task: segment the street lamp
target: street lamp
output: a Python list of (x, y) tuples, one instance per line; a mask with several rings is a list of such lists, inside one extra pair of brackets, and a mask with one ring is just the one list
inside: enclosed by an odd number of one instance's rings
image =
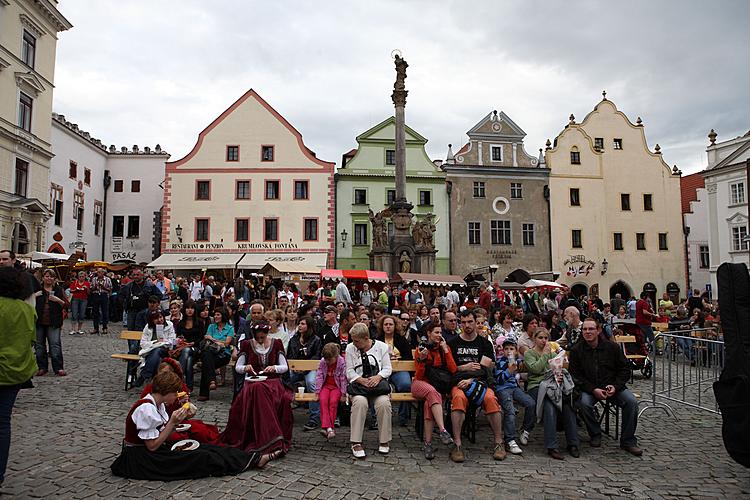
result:
[(344, 230), (342, 230), (340, 234), (342, 242), (342, 247), (345, 248), (346, 246), (346, 241), (348, 234), (345, 228)]
[(497, 271), (499, 267), (497, 264), (493, 264), (489, 266), (490, 276), (490, 283), (493, 283), (494, 281), (494, 275)]
[(182, 232), (183, 230), (179, 224), (178, 225), (175, 229), (175, 232), (178, 239), (181, 244), (182, 242)]
[(601, 264), (601, 274), (602, 276), (606, 274), (608, 270), (608, 263), (606, 259), (607, 258), (604, 258)]

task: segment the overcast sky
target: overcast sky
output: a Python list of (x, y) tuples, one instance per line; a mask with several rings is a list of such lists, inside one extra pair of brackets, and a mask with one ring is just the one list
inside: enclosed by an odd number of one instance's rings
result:
[(750, 69), (748, 61), (750, 2), (744, 0), (707, 2), (690, 0), (605, 2), (601, 1), (383, 1), (115, 0), (60, 0), (59, 9), (75, 26), (59, 36), (54, 110), (110, 145), (161, 145), (176, 161), (192, 148), (200, 131), (251, 87), (301, 131), (306, 144), (320, 158), (340, 164), (342, 153), (356, 146), (355, 137), (393, 113), (390, 95), (395, 76), (390, 51), (400, 48), (408, 62), (406, 123), (428, 139), (427, 150), (432, 159), (444, 159), (448, 143), (464, 144), (467, 131), (492, 109), (502, 110), (527, 132), (525, 148), (531, 155), (562, 130), (572, 112), (580, 121), (601, 98), (601, 90), (632, 120), (641, 115), (650, 148), (659, 142), (666, 162), (690, 173), (704, 169), (708, 130), (715, 128), (721, 141), (750, 130)]

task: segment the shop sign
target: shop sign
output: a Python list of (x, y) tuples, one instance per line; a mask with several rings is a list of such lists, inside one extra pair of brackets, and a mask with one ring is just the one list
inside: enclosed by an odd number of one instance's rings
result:
[(595, 266), (595, 262), (589, 259), (587, 259), (585, 255), (573, 255), (563, 261), (563, 266), (567, 268), (566, 273), (567, 276), (575, 278), (575, 277), (588, 276)]
[(517, 255), (517, 249), (502, 249), (498, 250), (495, 249), (491, 250), (486, 250), (487, 255), (493, 259), (495, 264), (500, 265), (507, 265), (512, 258)]

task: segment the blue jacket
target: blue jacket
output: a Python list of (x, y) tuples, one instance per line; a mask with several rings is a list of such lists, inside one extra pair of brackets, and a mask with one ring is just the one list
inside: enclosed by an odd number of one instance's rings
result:
[(497, 359), (496, 366), (494, 370), (494, 377), (496, 384), (495, 391), (501, 391), (505, 389), (510, 389), (518, 387), (517, 381), (514, 373), (511, 373), (508, 368), (508, 359), (506, 356), (502, 356)]

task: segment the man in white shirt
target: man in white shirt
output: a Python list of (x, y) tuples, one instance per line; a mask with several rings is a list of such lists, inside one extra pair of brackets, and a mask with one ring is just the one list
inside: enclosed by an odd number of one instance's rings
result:
[(352, 306), (353, 302), (347, 286), (346, 285), (347, 279), (342, 277), (339, 283), (337, 284), (335, 298), (336, 302), (340, 302), (344, 303), (347, 307)]
[(454, 289), (452, 289), (447, 292), (446, 297), (446, 309), (450, 309), (454, 304), (459, 304), (460, 302), (460, 298), (458, 292)]
[(204, 286), (199, 275), (196, 274), (194, 277), (189, 289), (191, 298), (194, 301), (199, 301), (203, 296)]

